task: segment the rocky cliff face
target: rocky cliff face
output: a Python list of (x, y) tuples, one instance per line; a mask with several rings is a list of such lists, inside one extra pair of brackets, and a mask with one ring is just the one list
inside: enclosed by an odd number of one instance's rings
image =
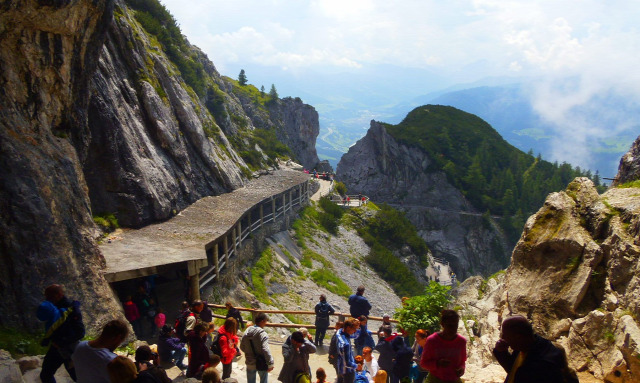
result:
[(119, 307), (101, 273), (104, 263), (93, 239), (94, 225), (92, 221), (89, 199), (80, 161), (73, 144), (82, 145), (85, 136), (87, 101), (89, 95), (88, 80), (96, 67), (99, 54), (112, 13), (112, 1), (74, 2), (42, 2), (34, 1), (4, 2), (0, 14), (0, 130), (0, 274), (0, 321), (2, 325), (36, 327), (35, 308), (42, 299), (44, 286), (53, 283), (64, 283), (67, 289), (67, 295), (82, 301), (90, 328), (100, 326), (119, 312)]
[(640, 378), (640, 222), (640, 188), (612, 188), (602, 195), (598, 194), (592, 182), (585, 178), (578, 178), (569, 185), (566, 191), (549, 195), (543, 207), (528, 220), (521, 238), (513, 252), (512, 261), (501, 284), (493, 282), (484, 299), (477, 301), (478, 282), (466, 281), (459, 302), (465, 309), (463, 314), (479, 319), (478, 337), (475, 345), (477, 362), (485, 364), (493, 363), (488, 352), (499, 337), (499, 321), (511, 313), (524, 315), (531, 319), (538, 333), (564, 346), (571, 366), (579, 371), (584, 371), (608, 382), (637, 382)]
[[(286, 144), (293, 143), (293, 154), (310, 161), (315, 154), (314, 144), (318, 129), (317, 112), (295, 99), (274, 101), (273, 115), (248, 117), (255, 103), (243, 102), (233, 91), (232, 81), (221, 76), (202, 52), (190, 45), (190, 60), (197, 60), (205, 70), (201, 80), (207, 87), (201, 96), (188, 86), (175, 65), (168, 60), (157, 40), (142, 28), (124, 2), (99, 0), (92, 2), (5, 2), (0, 13), (0, 164), (0, 292), (4, 296), (0, 306), (0, 325), (40, 327), (33, 314), (45, 286), (51, 283), (65, 283), (69, 295), (84, 302), (89, 329), (95, 329), (122, 312), (102, 274), (104, 261), (96, 246), (97, 231), (91, 215), (114, 212), (121, 225), (136, 226), (168, 218), (201, 197), (225, 192), (242, 186), (251, 172), (238, 152), (258, 126), (271, 126)], [(254, 146), (249, 149), (262, 153), (262, 148)]]
[[(214, 90), (201, 98), (185, 85), (179, 73), (153, 39), (136, 21), (131, 10), (118, 1), (114, 19), (100, 57), (98, 70), (91, 80), (93, 94), (89, 108), (89, 142), (84, 168), (94, 213), (115, 213), (122, 225), (137, 226), (168, 218), (202, 197), (227, 192), (243, 185), (248, 170), (247, 166), (227, 137), (236, 137), (238, 143), (255, 128), (274, 129), (278, 138), (292, 149), (294, 156), (305, 163), (316, 163), (315, 139), (319, 131), (318, 114), (312, 107), (291, 98), (272, 102), (268, 111), (249, 98), (233, 91), (233, 86), (218, 73), (212, 63), (195, 47), (189, 47), (205, 68), (204, 81)], [(219, 97), (215, 115), (208, 105), (213, 95)]]
[(503, 235), (494, 223), (475, 210), (459, 191), (448, 182), (445, 173), (430, 170), (431, 161), (426, 153), (416, 148), (409, 147), (398, 142), (388, 134), (382, 124), (372, 121), (368, 134), (359, 141), (342, 157), (337, 170), (337, 179), (345, 183), (350, 193), (363, 193), (376, 202), (385, 202), (406, 212), (408, 217), (418, 230), (421, 237), (426, 241), (434, 256), (444, 258), (450, 262), (460, 277), (479, 273), (488, 275), (506, 266), (508, 259), (508, 249)]
[(612, 184), (614, 187), (622, 184), (640, 179), (640, 135), (635, 141), (629, 151), (621, 158), (618, 173)]

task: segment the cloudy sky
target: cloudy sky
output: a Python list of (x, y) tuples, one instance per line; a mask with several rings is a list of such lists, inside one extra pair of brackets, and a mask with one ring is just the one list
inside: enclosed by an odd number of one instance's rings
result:
[[(540, 79), (533, 93), (533, 104), (542, 117), (569, 129), (578, 129), (585, 134), (604, 135), (601, 130), (594, 131), (588, 126), (576, 126), (572, 108), (586, 103), (595, 95), (611, 91), (625, 95), (636, 102), (640, 99), (640, 34), (636, 17), (640, 14), (640, 2), (625, 0), (452, 0), (448, 1), (422, 0), (385, 1), (371, 0), (224, 0), (161, 0), (178, 21), (183, 32), (191, 42), (203, 49), (222, 74), (235, 78), (241, 68), (249, 67), (285, 71), (297, 76), (313, 73), (363, 72), (372, 67), (386, 65), (435, 71), (448, 79), (448, 84), (468, 83), (492, 76), (536, 77)], [(571, 87), (557, 87), (557, 78), (575, 78)], [(262, 74), (248, 73), (250, 81)], [(627, 129), (621, 125), (611, 129)]]

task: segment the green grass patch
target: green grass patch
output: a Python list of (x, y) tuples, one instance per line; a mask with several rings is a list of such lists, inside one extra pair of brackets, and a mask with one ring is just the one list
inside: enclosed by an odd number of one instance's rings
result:
[(93, 220), (95, 224), (99, 226), (102, 230), (107, 232), (111, 232), (119, 228), (118, 220), (113, 213), (103, 213), (105, 214), (100, 214), (93, 216)]
[(352, 293), (352, 291), (346, 283), (345, 283), (337, 276), (333, 270), (325, 269), (319, 269), (311, 272), (310, 275), (311, 279), (317, 284), (325, 288), (331, 292), (344, 297), (349, 297)]
[(12, 356), (17, 359), (24, 356), (31, 355), (42, 355), (46, 354), (48, 347), (44, 347), (39, 344), (44, 336), (44, 326), (42, 334), (36, 334), (13, 328), (4, 327), (0, 327), (0, 349), (4, 349), (11, 353)]
[(632, 181), (616, 186), (618, 188), (640, 188), (640, 180), (634, 180), (636, 181)]
[(272, 263), (274, 259), (273, 250), (268, 246), (261, 254), (259, 259), (251, 269), (251, 275), (254, 292), (253, 293), (259, 301), (269, 304), (271, 304), (271, 300), (267, 292), (268, 275), (272, 272)]
[(486, 292), (487, 286), (488, 288), (488, 283), (491, 279), (495, 279), (499, 277), (501, 275), (503, 275), (507, 272), (504, 270), (500, 270), (498, 271), (482, 281), (479, 287), (478, 292), (478, 299), (482, 299)]

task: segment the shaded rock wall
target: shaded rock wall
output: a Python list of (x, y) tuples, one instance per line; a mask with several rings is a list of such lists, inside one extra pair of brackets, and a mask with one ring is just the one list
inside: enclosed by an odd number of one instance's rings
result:
[(94, 328), (118, 315), (120, 310), (101, 274), (104, 262), (93, 240), (94, 229), (87, 189), (78, 155), (74, 146), (85, 145), (89, 75), (93, 73), (112, 13), (113, 1), (43, 3), (35, 1), (4, 2), (0, 15), (0, 131), (0, 256), (0, 325), (39, 328), (34, 309), (42, 299), (44, 286), (53, 283), (65, 284), (67, 295), (83, 302), (89, 327)]
[(342, 157), (337, 170), (337, 180), (344, 182), (351, 194), (361, 192), (369, 197), (375, 202), (385, 202), (405, 212), (435, 256), (444, 258), (451, 262), (456, 273), (460, 276), (468, 276), (474, 274), (488, 275), (506, 266), (508, 261), (508, 250), (504, 236), (494, 223), (483, 218), (457, 189), (448, 182), (445, 173), (429, 169), (432, 161), (423, 151), (401, 144), (388, 134), (382, 124), (372, 121), (367, 135), (360, 140)]

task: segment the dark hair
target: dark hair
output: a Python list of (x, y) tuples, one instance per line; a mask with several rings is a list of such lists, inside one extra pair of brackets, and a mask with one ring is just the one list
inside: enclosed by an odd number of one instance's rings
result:
[(189, 309), (189, 303), (187, 301), (183, 301), (181, 305), (183, 310), (187, 309), (188, 307)]
[[(320, 300), (324, 302), (326, 301), (326, 296), (325, 294), (321, 294), (320, 296)], [(326, 375), (325, 376), (326, 378)]]
[(383, 332), (388, 335), (390, 335), (392, 332), (392, 327), (387, 325), (383, 325), (385, 326), (382, 326), (382, 332)]
[(171, 333), (173, 329), (170, 325), (166, 324), (162, 326), (161, 333), (161, 334), (166, 335), (170, 334)]
[(258, 314), (257, 314), (255, 318), (255, 324), (258, 324), (262, 322), (267, 320), (268, 322), (268, 317), (266, 313), (262, 313), (262, 312)]
[(367, 321), (368, 319), (366, 315), (362, 315), (357, 318), (360, 321)]
[(321, 367), (316, 370), (316, 378), (320, 380), (323, 380), (327, 378), (325, 370)]
[(446, 309), (441, 311), (440, 318), (441, 318), (441, 322), (451, 319), (459, 320), (460, 319), (459, 314), (454, 310)]
[(361, 285), (357, 287), (357, 294), (362, 295), (364, 293), (365, 289), (366, 288), (362, 285)]
[(136, 349), (135, 356), (135, 361), (138, 362), (146, 362), (152, 359), (152, 353), (151, 348), (147, 345), (142, 345)]
[(205, 332), (209, 329), (208, 328), (204, 323), (198, 323), (194, 326), (193, 331), (197, 334), (199, 334), (201, 332)]
[(299, 343), (304, 343), (304, 336), (301, 331), (296, 331), (292, 333), (291, 338), (293, 340)]
[(191, 307), (195, 308), (196, 307), (204, 304), (203, 303), (201, 300), (196, 300), (192, 302)]
[(110, 339), (114, 339), (120, 337), (126, 337), (129, 333), (129, 329), (127, 323), (120, 320), (112, 320), (104, 326), (100, 336), (102, 338)]
[[(512, 332), (525, 336), (530, 337), (534, 335), (532, 324), (524, 317), (519, 315), (515, 315), (505, 319), (507, 326)], [(515, 319), (509, 321), (511, 318)], [(503, 328), (505, 323), (503, 322)]]

